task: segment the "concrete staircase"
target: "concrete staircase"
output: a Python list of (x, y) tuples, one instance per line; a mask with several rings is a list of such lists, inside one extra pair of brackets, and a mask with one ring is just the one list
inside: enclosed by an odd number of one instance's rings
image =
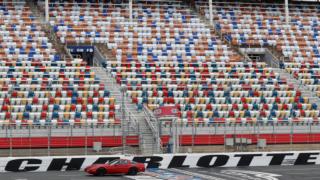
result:
[(160, 151), (157, 146), (156, 144), (156, 140), (154, 137), (154, 135), (150, 127), (146, 121), (146, 119), (143, 120), (145, 121), (139, 121), (140, 132), (139, 136), (140, 142), (140, 150), (142, 154), (146, 155), (150, 155), (158, 153), (160, 153)]
[(72, 58), (71, 54), (67, 51), (64, 45), (60, 43), (60, 41), (56, 35), (52, 27), (47, 23), (45, 21), (44, 13), (42, 12), (41, 11), (33, 1), (27, 1), (27, 4), (35, 17), (38, 17), (38, 19), (40, 22), (41, 27), (44, 32), (45, 32), (45, 36), (48, 37), (49, 40), (52, 44), (55, 50), (57, 50), (57, 53), (61, 55), (63, 57)]
[[(98, 67), (94, 67), (93, 70), (102, 81), (111, 91), (111, 96), (115, 97), (118, 102), (125, 105), (125, 110), (129, 118), (132, 118), (136, 124), (133, 126), (138, 127), (139, 135), (140, 149), (141, 153), (146, 154), (151, 154), (160, 152), (159, 148), (156, 143), (155, 143), (159, 135), (154, 134), (154, 127), (150, 127), (151, 124), (149, 123), (152, 115), (143, 111), (138, 111), (136, 104), (133, 104), (130, 97), (125, 96), (124, 99), (121, 90), (121, 86), (116, 81), (111, 72), (111, 69), (107, 68)], [(112, 54), (112, 50), (108, 49), (106, 45), (97, 45), (98, 50), (100, 55), (98, 56), (103, 56), (105, 59), (105, 61), (115, 61), (115, 57)]]
[(110, 95), (116, 99), (116, 104), (121, 108), (123, 103), (124, 105), (125, 117), (123, 122), (123, 110), (119, 108), (116, 114), (116, 118), (122, 119), (122, 125), (124, 129), (123, 133), (127, 136), (134, 135), (139, 135), (139, 145), (140, 153), (144, 154), (148, 154), (150, 155), (154, 153), (159, 153), (155, 145), (154, 135), (152, 131), (147, 122), (145, 113), (142, 111), (138, 111), (136, 105), (131, 102), (131, 98), (125, 95), (124, 99), (121, 91), (121, 86), (116, 83), (115, 79), (107, 70), (102, 67), (92, 67), (92, 69), (95, 73), (100, 79), (110, 91)]
[(142, 126), (142, 133), (146, 134), (144, 135), (143, 135), (142, 139), (141, 139), (143, 143), (143, 152), (144, 154), (148, 154), (163, 153), (163, 148), (160, 136), (160, 133), (158, 120), (154, 115), (147, 107), (148, 106), (144, 106), (143, 109), (143, 111), (145, 115), (145, 122), (143, 122), (146, 126), (144, 129)]

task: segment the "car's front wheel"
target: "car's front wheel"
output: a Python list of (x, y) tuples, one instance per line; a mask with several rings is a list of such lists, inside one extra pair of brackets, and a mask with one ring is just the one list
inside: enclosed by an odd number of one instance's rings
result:
[(104, 176), (107, 172), (105, 168), (98, 168), (96, 171), (95, 175), (98, 176)]
[(138, 172), (137, 168), (130, 168), (128, 172), (128, 175), (136, 175)]

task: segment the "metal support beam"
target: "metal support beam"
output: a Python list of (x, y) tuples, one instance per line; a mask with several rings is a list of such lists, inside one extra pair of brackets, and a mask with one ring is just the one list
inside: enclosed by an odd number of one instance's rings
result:
[(212, 0), (209, 0), (209, 20), (211, 27), (213, 24), (213, 15), (212, 4)]
[(132, 5), (133, 1), (132, 3), (133, 0), (129, 0), (129, 18), (131, 23), (133, 18), (132, 13)]
[(45, 0), (45, 19), (46, 23), (49, 23), (49, 0)]
[(288, 0), (285, 0), (285, 17), (286, 25), (289, 25), (289, 6), (288, 8), (289, 4), (288, 6)]
[(172, 153), (179, 153), (179, 138), (180, 134), (178, 130), (178, 127), (177, 118), (174, 118), (172, 121), (171, 131), (172, 137), (171, 135), (172, 141)]

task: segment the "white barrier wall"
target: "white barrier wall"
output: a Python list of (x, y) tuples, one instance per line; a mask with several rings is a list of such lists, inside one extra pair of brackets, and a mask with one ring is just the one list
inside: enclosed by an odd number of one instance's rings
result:
[(85, 167), (94, 163), (104, 163), (119, 158), (124, 158), (140, 162), (145, 163), (147, 168), (171, 168), (188, 167), (192, 168), (207, 167), (228, 167), (251, 166), (260, 166), (283, 165), (305, 165), (320, 164), (320, 151), (293, 151), (291, 152), (272, 152), (238, 153), (224, 153), (202, 154), (158, 154), (151, 156), (121, 156), (123, 155), (115, 156), (69, 156), (35, 157), (14, 157), (0, 158), (0, 172), (9, 172), (28, 171), (32, 172), (47, 171), (60, 171), (79, 170), (83, 170)]

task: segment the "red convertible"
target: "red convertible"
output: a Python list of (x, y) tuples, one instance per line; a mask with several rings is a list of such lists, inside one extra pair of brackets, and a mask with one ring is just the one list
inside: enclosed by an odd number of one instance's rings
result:
[(107, 174), (122, 174), (135, 175), (140, 172), (144, 172), (145, 170), (145, 166), (143, 163), (139, 163), (132, 161), (124, 159), (117, 159), (105, 164), (94, 164), (89, 166), (85, 168), (85, 172), (97, 176), (103, 176)]

